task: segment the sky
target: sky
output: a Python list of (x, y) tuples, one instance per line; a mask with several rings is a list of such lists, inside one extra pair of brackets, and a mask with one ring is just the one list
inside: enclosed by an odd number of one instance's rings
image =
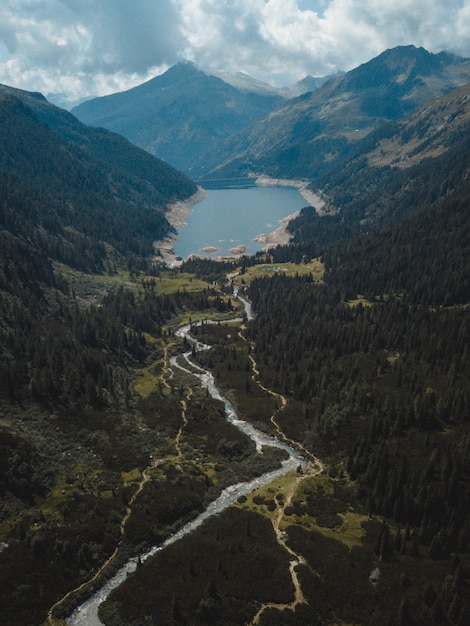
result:
[(0, 83), (31, 91), (40, 91), (51, 100), (70, 106), (84, 99), (125, 90), (160, 74), (179, 61), (189, 60), (208, 73), (241, 72), (279, 87), (291, 84), (309, 74), (318, 77), (352, 69), (394, 46), (414, 44), (435, 53), (445, 50), (470, 58), (470, 0), (0, 0)]

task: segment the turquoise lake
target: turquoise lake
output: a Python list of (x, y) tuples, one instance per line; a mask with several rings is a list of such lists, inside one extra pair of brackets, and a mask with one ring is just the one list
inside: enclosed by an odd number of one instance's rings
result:
[(178, 239), (174, 246), (175, 255), (185, 258), (193, 254), (210, 258), (232, 255), (231, 250), (239, 246), (246, 246), (246, 254), (253, 254), (263, 249), (264, 245), (253, 240), (259, 234), (272, 232), (280, 226), (280, 220), (308, 205), (307, 201), (298, 193), (297, 189), (289, 187), (272, 187), (255, 186), (246, 188), (207, 189), (207, 197), (201, 202), (193, 206), (191, 214), (187, 219), (187, 225), (178, 231)]

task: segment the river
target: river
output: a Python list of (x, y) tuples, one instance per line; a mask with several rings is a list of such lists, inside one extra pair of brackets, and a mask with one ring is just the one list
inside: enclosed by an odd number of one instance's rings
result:
[[(233, 407), (220, 393), (215, 384), (212, 373), (199, 367), (190, 361), (191, 350), (182, 355), (191, 369), (186, 369), (183, 365), (178, 363), (176, 357), (172, 357), (169, 364), (173, 368), (178, 368), (188, 372), (199, 379), (202, 386), (207, 389), (211, 396), (222, 401), (225, 407), (226, 419), (248, 435), (255, 443), (258, 451), (261, 452), (263, 446), (277, 447), (286, 451), (289, 456), (282, 464), (281, 468), (266, 473), (250, 481), (231, 485), (197, 517), (187, 524), (161, 544), (154, 546), (144, 554), (130, 559), (107, 583), (85, 602), (75, 609), (65, 622), (71, 626), (103, 626), (98, 616), (98, 610), (101, 603), (106, 600), (111, 591), (123, 583), (127, 577), (135, 571), (139, 560), (143, 562), (169, 545), (180, 539), (197, 528), (207, 520), (227, 508), (243, 495), (247, 495), (256, 489), (270, 483), (279, 477), (306, 464), (303, 456), (287, 444), (256, 429), (248, 422), (239, 419)], [(189, 324), (180, 328), (177, 333), (181, 338), (185, 338), (196, 346), (196, 350), (205, 350), (211, 347), (199, 342), (190, 336), (191, 327)], [(245, 312), (248, 319), (252, 318), (251, 304), (236, 293), (235, 294), (245, 306)]]

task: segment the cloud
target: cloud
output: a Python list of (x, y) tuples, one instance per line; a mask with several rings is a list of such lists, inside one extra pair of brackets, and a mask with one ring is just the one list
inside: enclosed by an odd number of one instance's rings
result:
[(445, 49), (464, 55), (470, 55), (469, 25), (469, 0), (361, 0), (236, 0), (232, 2), (218, 2), (214, 0), (185, 0), (180, 5), (193, 60), (216, 70), (222, 63), (225, 69), (241, 69), (258, 77), (277, 82), (301, 78), (306, 74), (323, 75), (339, 70), (349, 70), (390, 47), (413, 44), (435, 52)]
[(390, 47), (412, 44), (437, 52), (443, 49), (470, 57), (470, 0), (309, 0), (97, 0), (2, 0), (0, 7), (0, 82), (45, 93), (64, 92), (71, 99), (119, 91), (142, 82), (183, 58), (189, 59), (208, 71), (242, 71), (275, 84), (288, 84), (308, 74), (319, 76), (355, 67)]
[(320, 33), (320, 21), (317, 14), (310, 10), (300, 10), (297, 0), (238, 0), (228, 3), (215, 0), (186, 0), (181, 7), (185, 34), (190, 46), (191, 59), (197, 63), (213, 70), (225, 69), (229, 71), (241, 70), (256, 77), (278, 83), (292, 78), (293, 74), (305, 75), (304, 67), (311, 66), (311, 54), (310, 49), (313, 33)]
[(36, 89), (47, 91), (42, 85), (75, 92), (81, 87), (83, 96), (90, 92), (101, 92), (137, 77), (142, 78), (158, 69), (175, 63), (184, 44), (181, 33), (179, 12), (172, 0), (161, 0), (157, 3), (145, 0), (48, 0), (2, 0), (0, 7), (0, 80), (14, 84), (18, 79)]

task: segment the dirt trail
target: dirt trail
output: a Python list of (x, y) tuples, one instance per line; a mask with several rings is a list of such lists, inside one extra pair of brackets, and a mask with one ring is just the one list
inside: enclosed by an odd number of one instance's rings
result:
[[(268, 388), (262, 384), (259, 378), (260, 374), (255, 359), (250, 353), (248, 357), (251, 363), (252, 372), (253, 372), (251, 379), (264, 391), (273, 397), (277, 399), (280, 405), (271, 416), (270, 420), (276, 430), (278, 436), (284, 441), (295, 449), (300, 450), (320, 468), (319, 471), (323, 468), (320, 461), (315, 457), (302, 445), (298, 442), (289, 438), (284, 432), (275, 417), (287, 406), (287, 400), (283, 395)], [(243, 335), (242, 330), (239, 333), (240, 338), (249, 343), (253, 350), (254, 348), (254, 342), (249, 342)]]
[[(291, 558), (289, 566), (289, 570), (294, 590), (294, 599), (290, 604), (276, 603), (267, 603), (262, 605), (248, 626), (256, 626), (265, 610), (274, 609), (281, 611), (288, 609), (292, 611), (300, 604), (308, 603), (303, 592), (296, 569), (300, 565), (310, 567), (304, 557), (293, 550), (287, 543), (287, 536), (281, 528), (281, 524), (284, 517), (286, 508), (290, 506), (301, 482), (310, 477), (323, 471), (323, 464), (298, 442), (288, 438), (275, 418), (287, 405), (287, 400), (283, 395), (268, 388), (261, 383), (257, 362), (250, 353), (248, 356), (251, 363), (253, 382), (268, 394), (277, 399), (278, 407), (271, 416), (270, 420), (280, 438), (293, 447), (302, 450), (306, 458), (310, 459), (307, 467), (292, 483), (283, 503), (279, 503), (271, 518), (273, 528), (278, 544), (287, 551)], [(254, 342), (248, 342), (241, 329), (238, 335), (254, 349)]]
[(275, 533), (276, 539), (279, 545), (288, 552), (291, 557), (289, 569), (294, 589), (294, 598), (292, 602), (288, 604), (280, 603), (266, 603), (262, 605), (248, 626), (257, 626), (263, 612), (268, 609), (275, 609), (280, 611), (289, 610), (294, 611), (299, 604), (307, 604), (308, 602), (304, 595), (298, 576), (296, 568), (300, 565), (310, 567), (304, 557), (300, 554), (295, 552), (287, 543), (287, 537), (281, 528), (281, 524), (284, 517), (286, 508), (290, 506), (297, 490), (302, 481), (322, 471), (322, 466), (318, 463), (310, 463), (304, 473), (299, 475), (291, 485), (288, 493), (283, 503), (278, 505), (271, 518), (271, 522)]
[[(183, 423), (180, 427), (176, 436), (175, 441), (175, 447), (177, 451), (177, 455), (175, 458), (175, 460), (183, 458), (183, 453), (180, 446), (181, 439), (184, 430), (188, 423), (186, 414), (187, 410), (187, 404), (186, 400), (181, 400), (182, 412), (182, 417)], [(187, 398), (189, 400), (192, 394), (192, 390), (190, 388)]]

